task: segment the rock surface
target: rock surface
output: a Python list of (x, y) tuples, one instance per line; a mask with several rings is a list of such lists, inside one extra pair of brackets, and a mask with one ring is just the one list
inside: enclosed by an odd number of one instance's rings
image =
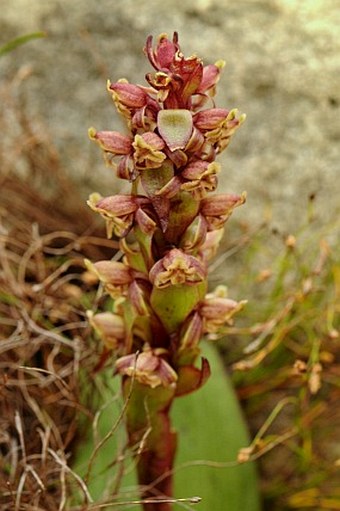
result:
[(141, 50), (148, 34), (179, 32), (182, 49), (186, 55), (197, 53), (206, 64), (222, 58), (226, 63), (216, 102), (218, 107), (235, 108), (247, 113), (247, 121), (237, 133), (229, 148), (220, 158), (222, 165), (221, 190), (238, 193), (247, 189), (249, 202), (238, 215), (256, 222), (261, 222), (265, 211), (270, 210), (274, 224), (286, 230), (293, 228), (306, 216), (308, 197), (315, 194), (318, 214), (322, 222), (334, 218), (339, 210), (340, 183), (339, 174), (339, 142), (340, 134), (339, 111), (339, 40), (337, 33), (340, 22), (338, 2), (330, 0), (240, 0), (233, 2), (222, 0), (170, 0), (166, 2), (155, 0), (48, 0), (1, 0), (1, 43), (30, 31), (43, 30), (48, 34), (46, 39), (33, 41), (0, 60), (1, 76), (12, 77), (23, 64), (33, 67), (31, 77), (22, 83), (32, 117), (42, 121), (51, 135), (70, 174), (80, 183), (84, 194), (94, 189), (108, 195), (127, 186), (123, 183), (117, 183), (111, 171), (106, 169), (98, 148), (87, 139), (87, 128), (92, 125), (99, 129), (121, 129), (122, 125), (106, 90), (106, 80), (124, 77), (133, 82), (143, 83), (148, 66)]

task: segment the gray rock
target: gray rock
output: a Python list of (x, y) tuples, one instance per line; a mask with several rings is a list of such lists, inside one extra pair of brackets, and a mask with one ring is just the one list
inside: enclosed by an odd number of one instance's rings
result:
[(51, 135), (69, 172), (81, 185), (84, 195), (94, 189), (106, 194), (126, 189), (125, 183), (116, 181), (111, 171), (105, 167), (98, 148), (87, 139), (87, 128), (92, 125), (99, 129), (121, 129), (122, 125), (106, 90), (106, 79), (128, 78), (132, 82), (143, 83), (148, 64), (141, 51), (147, 35), (178, 30), (182, 48), (186, 56), (196, 52), (207, 64), (221, 58), (227, 61), (216, 101), (218, 106), (229, 108), (236, 107), (247, 114), (247, 120), (220, 159), (222, 165), (221, 190), (235, 192), (248, 191), (248, 205), (237, 212), (238, 217), (259, 223), (270, 208), (274, 224), (286, 230), (294, 228), (306, 216), (308, 196), (316, 194), (318, 216), (323, 223), (334, 218), (339, 211), (340, 180), (338, 176), (340, 127), (339, 118), (339, 40), (337, 33), (340, 22), (338, 3), (333, 0), (240, 0), (234, 3), (223, 0), (170, 0), (166, 2), (155, 0), (48, 0), (1, 0), (0, 39), (4, 42), (12, 37), (36, 30), (46, 30), (47, 39), (33, 41), (0, 60), (1, 73), (10, 77), (23, 65), (32, 65), (32, 76), (23, 85), (32, 117), (43, 121)]

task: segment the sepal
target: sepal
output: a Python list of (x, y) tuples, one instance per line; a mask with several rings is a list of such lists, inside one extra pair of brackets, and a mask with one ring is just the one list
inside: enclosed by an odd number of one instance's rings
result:
[(191, 393), (197, 390), (203, 386), (207, 381), (210, 376), (211, 372), (209, 363), (207, 359), (202, 357), (201, 360), (201, 367), (200, 369), (192, 365), (185, 365), (178, 368), (178, 379), (176, 389), (176, 396), (183, 396)]

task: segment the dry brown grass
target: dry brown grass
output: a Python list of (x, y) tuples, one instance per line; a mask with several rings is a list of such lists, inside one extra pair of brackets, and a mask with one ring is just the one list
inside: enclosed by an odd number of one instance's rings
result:
[(87, 293), (91, 290), (91, 284), (83, 276), (83, 256), (97, 259), (105, 253), (113, 253), (116, 248), (115, 242), (106, 240), (102, 229), (93, 224), (92, 218), (61, 167), (56, 150), (44, 131), (37, 132), (28, 119), (22, 99), (12, 97), (12, 82), (1, 90), (1, 102), (8, 105), (1, 120), (4, 129), (8, 135), (2, 139), (0, 150), (0, 265), (0, 511), (42, 510), (51, 511), (65, 509), (72, 482), (81, 487), (86, 496), (86, 488), (69, 467), (72, 454), (79, 432), (79, 418), (84, 415), (91, 418), (91, 411), (85, 404), (81, 383), (81, 374), (91, 374), (98, 359), (98, 353), (91, 344), (85, 313)]

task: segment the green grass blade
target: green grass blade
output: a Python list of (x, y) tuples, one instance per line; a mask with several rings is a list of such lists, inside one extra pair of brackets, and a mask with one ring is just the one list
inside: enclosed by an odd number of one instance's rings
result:
[(34, 39), (46, 37), (46, 33), (41, 31), (42, 32), (35, 32), (20, 36), (11, 40), (2, 46), (0, 48), (0, 57), (6, 54), (20, 46)]

